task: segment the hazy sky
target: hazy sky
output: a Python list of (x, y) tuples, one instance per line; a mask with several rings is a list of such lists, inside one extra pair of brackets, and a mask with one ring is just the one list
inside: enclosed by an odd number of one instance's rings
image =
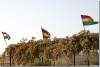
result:
[[(90, 15), (94, 20), (99, 21), (99, 4), (98, 0), (0, 0), (0, 52), (1, 54), (4, 50), (6, 46), (2, 36), (1, 31), (7, 32), (11, 37), (11, 40), (7, 41), (8, 44), (15, 43), (19, 42), (22, 37), (24, 37), (30, 39), (31, 39), (32, 36), (36, 37), (36, 39), (42, 39), (41, 25), (44, 29), (45, 29), (49, 31), (51, 34), (52, 39), (54, 36), (59, 37), (63, 37), (78, 33), (79, 32), (83, 29), (82, 21), (80, 15), (83, 14)], [(97, 25), (94, 25), (86, 27), (86, 29), (88, 29), (92, 31), (93, 32), (99, 32), (99, 24), (95, 24)]]

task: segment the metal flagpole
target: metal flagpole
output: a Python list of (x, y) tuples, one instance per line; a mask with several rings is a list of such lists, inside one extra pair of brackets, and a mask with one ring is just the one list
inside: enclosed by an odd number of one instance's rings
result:
[(5, 42), (5, 43), (7, 47), (7, 43), (5, 39), (4, 38)]
[[(83, 26), (85, 32), (85, 28), (84, 23)], [(83, 20), (81, 15), (82, 23), (83, 23)]]
[[(83, 26), (85, 32), (85, 28), (84, 23)], [(82, 18), (82, 22), (83, 24), (83, 19)]]
[(84, 32), (85, 30), (85, 26), (83, 24)]
[(41, 27), (42, 35), (44, 41), (43, 30), (42, 25)]
[(7, 46), (7, 43), (4, 37), (4, 33), (3, 36), (6, 46)]

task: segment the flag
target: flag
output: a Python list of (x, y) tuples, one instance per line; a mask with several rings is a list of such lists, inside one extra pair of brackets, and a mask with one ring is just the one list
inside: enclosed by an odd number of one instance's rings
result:
[(8, 40), (12, 38), (5, 32), (2, 32), (4, 39), (8, 39)]
[(32, 38), (33, 39), (35, 39), (34, 35)]
[(83, 25), (93, 25), (98, 23), (99, 22), (95, 22), (92, 17), (91, 17), (87, 15), (81, 15), (82, 21), (83, 21)]
[(50, 37), (50, 33), (46, 30), (41, 27), (43, 38), (49, 38)]

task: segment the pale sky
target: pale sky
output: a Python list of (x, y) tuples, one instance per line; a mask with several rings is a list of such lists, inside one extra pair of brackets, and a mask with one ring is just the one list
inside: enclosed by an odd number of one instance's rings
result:
[[(1, 31), (7, 32), (11, 37), (11, 40), (7, 41), (8, 45), (10, 44), (19, 42), (23, 36), (24, 37), (30, 39), (31, 39), (32, 36), (36, 37), (36, 39), (42, 39), (41, 25), (44, 29), (45, 29), (49, 31), (51, 34), (51, 38), (56, 37), (63, 37), (68, 36), (74, 34), (76, 34), (82, 30), (83, 30), (82, 20), (81, 19), (80, 15), (83, 14), (83, 15), (85, 14), (91, 16), (95, 21), (99, 21), (99, 4), (98, 0), (0, 0), (0, 54), (4, 51), (7, 46), (5, 45), (5, 41), (3, 39), (3, 35), (2, 37)], [(94, 32), (99, 32), (99, 24), (94, 25), (85, 27), (86, 29), (91, 31)]]

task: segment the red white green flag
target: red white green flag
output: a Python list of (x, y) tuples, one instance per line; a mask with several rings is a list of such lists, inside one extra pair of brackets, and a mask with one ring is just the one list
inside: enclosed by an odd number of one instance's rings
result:
[(2, 32), (4, 39), (8, 39), (8, 40), (12, 38), (5, 32)]
[(50, 37), (50, 33), (46, 30), (41, 27), (43, 38), (49, 38)]
[(83, 25), (93, 25), (98, 23), (99, 22), (95, 22), (91, 16), (85, 15), (81, 15), (82, 21), (83, 21)]

